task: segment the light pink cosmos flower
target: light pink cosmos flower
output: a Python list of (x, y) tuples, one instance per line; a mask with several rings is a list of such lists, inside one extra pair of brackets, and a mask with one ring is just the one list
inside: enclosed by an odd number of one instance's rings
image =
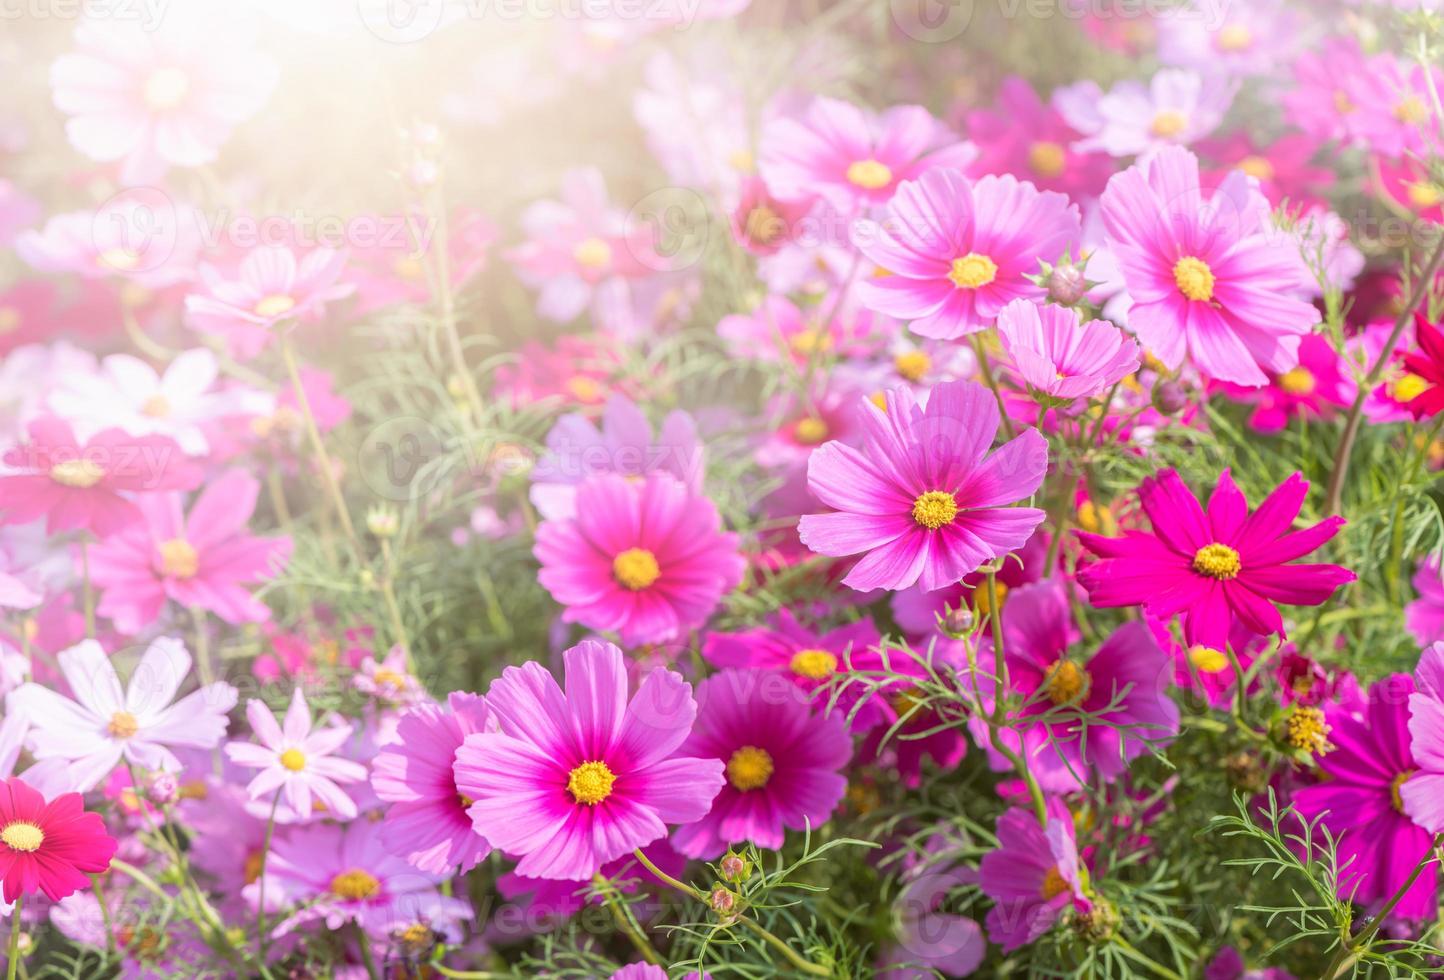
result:
[(1061, 401), (1096, 395), (1139, 368), (1141, 356), (1137, 343), (1108, 321), (1095, 319), (1082, 324), (1075, 310), (1051, 304), (1039, 305), (1026, 300), (1016, 300), (1001, 310), (998, 319), (998, 330), (1004, 347), (1023, 381), (1036, 393)]
[(1061, 192), (1076, 197), (1097, 195), (1113, 170), (1112, 161), (1104, 154), (1081, 152), (1073, 146), (1082, 134), (1067, 122), (1057, 108), (1043, 101), (1025, 78), (1011, 76), (1002, 81), (995, 108), (970, 112), (967, 116), (967, 132), (980, 148), (980, 155), (968, 172), (973, 175), (1012, 173), (1031, 181), (1041, 189)]
[[(1214, 76), (1207, 77), (1181, 69), (1159, 70), (1146, 85), (1129, 79), (1118, 83), (1107, 93), (1098, 93), (1094, 104), (1084, 108), (1085, 99), (1066, 97), (1054, 100), (1068, 123), (1086, 136), (1075, 145), (1081, 151), (1100, 150), (1116, 157), (1146, 156), (1170, 146), (1186, 146), (1212, 133), (1222, 120), (1233, 99), (1236, 85)], [(1096, 84), (1092, 89), (1080, 89), (1080, 93), (1097, 92)]]
[(137, 191), (114, 197), (95, 211), (70, 212), (51, 216), (41, 230), (31, 229), (18, 234), (15, 243), (16, 254), (40, 272), (74, 274), (86, 279), (120, 278), (149, 289), (164, 288), (191, 278), (200, 240), (193, 210), (174, 205), (167, 197), (152, 201), (150, 193)]
[(1444, 640), (1444, 577), (1439, 556), (1431, 554), (1419, 562), (1411, 581), (1419, 597), (1407, 604), (1404, 611), (1406, 628), (1420, 646), (1425, 647)]
[(243, 471), (231, 470), (207, 484), (186, 515), (180, 493), (148, 494), (136, 502), (144, 520), (109, 538), (93, 551), (90, 558), (92, 579), (102, 591), (97, 613), (110, 618), (121, 632), (134, 635), (161, 616), (169, 600), (184, 608), (208, 610), (230, 625), (269, 620), (271, 610), (253, 596), (247, 584), (274, 578), (289, 560), (292, 543), (288, 536), (265, 538), (250, 535), (246, 529), (256, 505), (260, 483)]
[(564, 652), (565, 689), (537, 662), (507, 668), (488, 690), (487, 703), (501, 731), (468, 734), (456, 757), (456, 785), (470, 799), (473, 827), (493, 845), (520, 859), (516, 871), (523, 876), (585, 881), (603, 865), (666, 835), (667, 825), (691, 823), (704, 816), (725, 781), (721, 760), (676, 756), (691, 731), (697, 708), (689, 685), (676, 673), (659, 667), (647, 675), (630, 701), (627, 669), (621, 652), (615, 645), (586, 641)]
[(1247, 3), (1218, 3), (1213, 0), (1194, 0), (1185, 6), (1168, 10), (1167, 15), (1157, 18), (1159, 60), (1166, 65), (1192, 69), (1203, 73), (1236, 77), (1273, 74), (1278, 66), (1287, 62), (1304, 41), (1304, 22), (1298, 11), (1279, 0), (1253, 0)]
[(989, 938), (1001, 946), (1005, 954), (1030, 943), (1051, 929), (1066, 909), (1075, 906), (1086, 909), (1091, 905), (1085, 895), (1080, 872), (1081, 861), (1076, 847), (1073, 817), (1059, 800), (1049, 805), (1047, 827), (1041, 826), (1031, 811), (1019, 808), (1008, 809), (997, 821), (998, 848), (984, 856), (979, 867), (979, 885), (994, 904), (986, 919)]
[(67, 424), (53, 417), (42, 417), (30, 423), (27, 441), (5, 453), (0, 471), (0, 524), (24, 524), (44, 516), (48, 533), (85, 529), (102, 538), (128, 527), (141, 517), (135, 503), (122, 494), (191, 488), (203, 475), (172, 440), (161, 436), (132, 436), (119, 429), (108, 429), (81, 443)]
[(1232, 173), (1212, 196), (1205, 199), (1200, 187), (1197, 157), (1182, 148), (1170, 148), (1112, 178), (1102, 198), (1102, 213), (1112, 251), (1118, 261), (1133, 302), (1128, 315), (1129, 326), (1152, 354), (1172, 370), (1190, 356), (1199, 370), (1217, 379), (1255, 386), (1267, 383), (1266, 370), (1281, 374), (1297, 366), (1299, 341), (1320, 321), (1314, 306), (1296, 297), (1303, 289), (1299, 260), (1291, 239), (1280, 241), (1268, 234), (1269, 204), (1240, 171)]
[(1296, 86), (1283, 94), (1282, 101), (1287, 121), (1319, 140), (1353, 141), (1358, 130), (1360, 109), (1347, 87), (1348, 80), (1362, 77), (1370, 73), (1370, 65), (1357, 40), (1351, 37), (1326, 38), (1316, 50), (1304, 50), (1292, 65)]
[(839, 100), (818, 96), (799, 118), (778, 118), (768, 125), (762, 134), (759, 167), (768, 187), (782, 200), (795, 201), (821, 197), (844, 214), (886, 204), (902, 181), (913, 180), (934, 168), (965, 169), (977, 155), (974, 145), (961, 140), (920, 105), (903, 105), (875, 114)]
[(828, 357), (853, 358), (873, 351), (888, 331), (885, 325), (891, 322), (874, 316), (869, 311), (844, 308), (855, 304), (837, 304), (841, 309), (831, 309), (832, 300), (828, 299), (829, 323), (818, 323), (819, 315), (810, 311), (806, 313), (784, 295), (768, 294), (753, 313), (725, 315), (718, 323), (717, 333), (727, 344), (730, 352), (736, 356), (772, 362), (785, 359), (800, 366)]
[(817, 553), (838, 556), (865, 553), (842, 582), (857, 591), (906, 589), (916, 583), (929, 592), (951, 585), (986, 562), (1022, 547), (1045, 516), (1039, 508), (1006, 506), (1031, 496), (1040, 486), (1047, 468), (1047, 442), (1032, 428), (990, 453), (1001, 418), (995, 397), (983, 386), (962, 380), (940, 384), (933, 391), (924, 410), (905, 388), (887, 392), (885, 410), (867, 401), (862, 415), (866, 442), (862, 451), (833, 440), (815, 451), (809, 463), (808, 478), (813, 495), (836, 512), (803, 516), (798, 527), (802, 542)]
[(85, 640), (56, 657), (74, 698), (67, 698), (37, 683), (27, 683), (10, 695), (9, 709), (26, 713), (32, 726), (31, 748), (39, 764), (62, 763), (70, 787), (84, 793), (98, 785), (121, 760), (144, 769), (178, 772), (183, 767), (172, 748), (207, 749), (215, 747), (227, 733), (227, 714), (238, 698), (234, 688), (223, 682), (212, 683), (172, 703), (193, 666), (190, 654), (180, 640), (163, 636), (151, 643), (122, 690), (116, 668), (98, 642)]
[(304, 821), (311, 816), (314, 797), (339, 819), (350, 820), (357, 815), (356, 803), (337, 784), (365, 780), (366, 770), (363, 765), (334, 755), (353, 733), (353, 727), (348, 721), (316, 729), (303, 690), (297, 687), (285, 716), (284, 725), (278, 724), (272, 711), (261, 700), (251, 699), (247, 705), (247, 717), (259, 744), (233, 741), (226, 746), (228, 758), (242, 767), (262, 770), (249, 783), (247, 790), (253, 801), (279, 793), (288, 807)]
[(209, 24), (175, 14), (155, 30), (128, 18), (85, 19), (76, 30), (76, 51), (61, 56), (51, 67), (50, 79), (56, 106), (70, 117), (65, 128), (72, 144), (85, 155), (100, 161), (122, 161), (121, 180), (130, 185), (158, 182), (170, 166), (199, 166), (216, 160), (218, 149), (235, 126), (259, 111), (275, 86), (278, 74), (275, 64), (255, 52), (231, 27), (222, 38)]
[(1062, 194), (1038, 189), (1009, 175), (982, 177), (975, 183), (953, 170), (933, 170), (900, 186), (881, 223), (859, 222), (855, 240), (864, 255), (887, 273), (859, 285), (859, 301), (872, 310), (911, 321), (910, 330), (923, 337), (950, 339), (987, 328), (1005, 304), (1018, 298), (1041, 298), (1043, 290), (1024, 276), (1038, 271), (1039, 259), (1054, 263), (1079, 242), (1081, 223), (1078, 210)]
[(353, 686), (359, 691), (379, 700), (401, 705), (411, 705), (419, 703), (427, 699), (426, 691), (420, 680), (411, 674), (407, 665), (407, 650), (398, 644), (392, 648), (380, 662), (373, 656), (366, 656), (352, 679)]
[[(1397, 158), (1410, 154), (1425, 156), (1432, 152), (1431, 141), (1437, 142), (1430, 92), (1444, 86), (1444, 73), (1431, 66), (1428, 70), (1433, 79), (1426, 78), (1424, 68), (1411, 60), (1405, 60), (1388, 53), (1380, 53), (1369, 58), (1366, 70), (1357, 76), (1344, 77), (1339, 81), (1348, 105), (1352, 106), (1347, 122), (1349, 132), (1354, 142), (1385, 158)], [(1340, 78), (1336, 65), (1332, 70), (1335, 78)]]
[(233, 279), (213, 266), (205, 265), (200, 269), (201, 290), (185, 296), (186, 322), (192, 329), (221, 338), (233, 356), (244, 359), (254, 357), (270, 343), (273, 327), (290, 320), (315, 321), (324, 316), (325, 305), (353, 294), (355, 286), (340, 279), (347, 260), (347, 251), (321, 247), (300, 256), (285, 245), (255, 247), (243, 258)]

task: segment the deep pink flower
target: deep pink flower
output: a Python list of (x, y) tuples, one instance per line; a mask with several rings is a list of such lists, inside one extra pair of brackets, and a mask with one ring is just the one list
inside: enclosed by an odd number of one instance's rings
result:
[(467, 811), (469, 803), (457, 787), (454, 766), (458, 749), (470, 733), (486, 731), (492, 722), (483, 698), (457, 691), (449, 695), (447, 708), (429, 704), (410, 709), (397, 724), (394, 741), (384, 745), (374, 761), (371, 782), (378, 797), (388, 803), (384, 824), (383, 841), (392, 851), (423, 871), (439, 875), (469, 871), (492, 850), (486, 839), (476, 832)]
[(9, 777), (0, 782), (0, 878), (6, 903), (43, 891), (49, 899), (56, 902), (92, 884), (88, 876), (106, 871), (117, 849), (118, 842), (107, 833), (101, 815), (84, 811), (80, 793), (65, 793), (47, 802), (43, 796), (19, 778)]
[(1267, 384), (1265, 369), (1281, 374), (1297, 366), (1299, 341), (1321, 319), (1314, 306), (1296, 297), (1303, 288), (1302, 267), (1293, 242), (1269, 233), (1269, 205), (1242, 173), (1234, 172), (1208, 200), (1200, 189), (1198, 159), (1186, 150), (1171, 147), (1111, 178), (1102, 198), (1102, 213), (1112, 251), (1119, 263), (1132, 301), (1127, 323), (1147, 349), (1172, 370), (1180, 366), (1188, 355), (1199, 369), (1217, 379), (1248, 385)]
[(69, 425), (54, 417), (43, 417), (29, 423), (29, 440), (5, 453), (3, 463), (15, 472), (0, 476), (0, 524), (24, 524), (45, 516), (47, 533), (84, 529), (104, 539), (142, 519), (136, 504), (121, 494), (186, 489), (196, 486), (202, 474), (173, 440), (160, 436), (134, 436), (117, 429), (106, 429), (80, 444)]
[(1081, 224), (1078, 210), (1060, 193), (1042, 191), (1009, 175), (988, 175), (973, 183), (954, 170), (934, 170), (900, 186), (881, 223), (861, 222), (855, 239), (863, 254), (887, 273), (859, 285), (859, 301), (872, 310), (911, 321), (909, 328), (919, 336), (948, 339), (986, 329), (1006, 303), (1018, 298), (1041, 298), (1045, 291), (1024, 276), (1039, 271), (1039, 261), (1055, 262), (1080, 242)]
[(1010, 808), (997, 819), (998, 848), (984, 856), (979, 866), (979, 885), (994, 904), (986, 919), (989, 937), (1007, 953), (1028, 944), (1050, 930), (1065, 910), (1075, 905), (1086, 908), (1088, 904), (1080, 877), (1080, 863), (1074, 836), (1073, 819), (1064, 806), (1056, 802), (1050, 806), (1047, 827), (1041, 826), (1031, 810)]
[(846, 792), (847, 780), (841, 772), (852, 754), (852, 744), (840, 715), (815, 715), (804, 692), (775, 674), (754, 670), (724, 670), (702, 682), (696, 691), (701, 708), (690, 736), (678, 751), (694, 757), (714, 759), (724, 766), (726, 781), (704, 818), (677, 828), (671, 842), (683, 855), (710, 860), (721, 855), (730, 844), (749, 841), (764, 849), (780, 849), (787, 830), (815, 830), (827, 821)]
[(627, 672), (621, 651), (613, 645), (586, 641), (565, 652), (565, 689), (537, 662), (507, 668), (488, 690), (487, 703), (501, 731), (468, 734), (456, 757), (456, 787), (474, 801), (469, 810), (475, 830), (498, 848), (520, 859), (516, 872), (531, 877), (586, 881), (603, 865), (666, 835), (666, 825), (692, 823), (706, 814), (725, 779), (721, 760), (675, 756), (690, 732), (698, 710), (689, 686), (678, 674), (658, 667), (647, 676), (629, 701)]
[(1444, 409), (1444, 332), (1436, 325), (1429, 322), (1422, 312), (1415, 312), (1415, 338), (1418, 348), (1405, 356), (1404, 361), (1405, 370), (1421, 383), (1417, 394), (1407, 401), (1407, 407), (1415, 419), (1432, 416)]
[(1199, 154), (1223, 166), (1203, 174), (1203, 185), (1210, 191), (1216, 189), (1231, 171), (1238, 170), (1257, 181), (1258, 188), (1272, 206), (1279, 207), (1286, 199), (1295, 206), (1316, 201), (1320, 193), (1336, 181), (1333, 170), (1311, 163), (1320, 150), (1319, 139), (1306, 133), (1289, 133), (1266, 145), (1258, 144), (1246, 132), (1237, 132), (1226, 137), (1199, 144)]
[(1406, 605), (1404, 611), (1406, 628), (1422, 648), (1444, 639), (1444, 573), (1438, 556), (1431, 554), (1420, 561), (1415, 571), (1412, 583), (1419, 597)]
[(794, 242), (805, 229), (804, 221), (812, 210), (812, 200), (783, 201), (774, 196), (760, 177), (754, 175), (742, 180), (737, 204), (730, 213), (731, 228), (734, 240), (751, 254), (761, 257), (777, 254), (785, 245)]
[(210, 482), (196, 499), (187, 515), (183, 510), (183, 497), (176, 493), (144, 495), (137, 503), (144, 520), (107, 539), (90, 554), (92, 580), (103, 590), (97, 612), (112, 619), (119, 631), (133, 635), (160, 618), (168, 600), (182, 607), (208, 610), (229, 624), (264, 621), (270, 617), (270, 609), (254, 597), (247, 585), (272, 578), (283, 569), (292, 549), (290, 537), (261, 538), (248, 533), (246, 527), (255, 509), (260, 484), (246, 472), (233, 470)]
[(1074, 147), (1081, 134), (1067, 123), (1058, 110), (1040, 98), (1026, 79), (1010, 75), (1000, 86), (994, 109), (971, 111), (967, 116), (967, 134), (979, 146), (980, 154), (968, 171), (975, 175), (1012, 173), (1032, 182), (1041, 189), (1061, 192), (1073, 197), (1097, 195), (1113, 170), (1113, 163), (1106, 155), (1082, 152)]
[(1427, 831), (1434, 833), (1444, 832), (1444, 643), (1435, 642), (1423, 650), (1414, 676), (1415, 686), (1408, 700), (1409, 761), (1417, 770), (1401, 770), (1391, 775), (1404, 778), (1391, 784), (1395, 791), (1394, 805)]
[(1099, 319), (1082, 322), (1075, 310), (1051, 304), (1039, 305), (1028, 300), (1015, 300), (999, 311), (997, 328), (1003, 345), (1024, 383), (1035, 393), (1060, 402), (1096, 395), (1138, 369), (1141, 356), (1137, 343), (1108, 321)]
[(895, 106), (878, 115), (839, 100), (818, 96), (800, 118), (777, 118), (762, 132), (759, 168), (768, 188), (782, 200), (795, 201), (821, 197), (845, 214), (888, 202), (903, 181), (912, 180), (935, 168), (965, 169), (977, 152), (972, 145), (958, 138), (920, 105)]
[(1256, 406), (1248, 421), (1255, 430), (1271, 433), (1281, 431), (1295, 418), (1328, 419), (1338, 409), (1350, 405), (1354, 396), (1354, 383), (1347, 373), (1338, 353), (1327, 338), (1316, 333), (1302, 337), (1299, 349), (1299, 364), (1281, 375), (1270, 372), (1268, 385), (1260, 389), (1219, 383), (1219, 387), (1233, 399)]
[(770, 293), (752, 313), (727, 315), (717, 324), (717, 332), (735, 356), (765, 361), (787, 360), (799, 366), (822, 362), (827, 358), (852, 358), (877, 348), (883, 332), (883, 321), (865, 310), (833, 309), (828, 324), (819, 323), (816, 314), (807, 314), (785, 296)]
[(818, 553), (841, 557), (866, 552), (843, 581), (858, 591), (907, 588), (917, 583), (929, 591), (952, 584), (984, 563), (1021, 547), (1046, 515), (1034, 507), (1007, 507), (1035, 493), (1046, 473), (1047, 449), (1044, 438), (1031, 428), (990, 454), (1000, 418), (995, 398), (984, 386), (962, 381), (938, 384), (923, 409), (905, 388), (887, 392), (886, 411), (869, 402), (864, 405), (865, 448), (860, 451), (835, 440), (816, 449), (808, 465), (809, 485), (816, 498), (836, 512), (802, 516), (798, 530), (803, 543)]
[(185, 297), (186, 321), (192, 329), (221, 338), (233, 356), (244, 359), (253, 358), (270, 343), (273, 327), (291, 320), (316, 321), (324, 315), (326, 304), (353, 294), (355, 286), (340, 279), (347, 261), (347, 251), (321, 247), (300, 255), (285, 245), (265, 245), (248, 251), (233, 276), (209, 265), (200, 268), (201, 288)]
[(627, 645), (669, 641), (706, 622), (725, 592), (739, 584), (744, 567), (734, 534), (722, 532), (715, 505), (663, 472), (652, 472), (640, 484), (614, 473), (597, 474), (577, 486), (574, 518), (544, 522), (537, 530), (534, 552), (540, 562), (539, 581), (564, 608), (562, 619), (598, 630), (615, 631)]
[(1191, 637), (1220, 650), (1234, 614), (1254, 633), (1284, 635), (1284, 624), (1275, 603), (1311, 606), (1324, 602), (1336, 588), (1357, 578), (1351, 571), (1333, 564), (1289, 564), (1329, 541), (1346, 522), (1336, 515), (1303, 530), (1291, 531), (1310, 484), (1298, 472), (1286, 480), (1253, 512), (1225, 468), (1205, 511), (1175, 471), (1170, 468), (1144, 481), (1137, 491), (1154, 533), (1130, 530), (1120, 539), (1078, 532), (1083, 545), (1100, 559), (1078, 570), (1078, 580), (1088, 591), (1091, 604), (1101, 607), (1140, 605), (1162, 620), (1184, 612)]

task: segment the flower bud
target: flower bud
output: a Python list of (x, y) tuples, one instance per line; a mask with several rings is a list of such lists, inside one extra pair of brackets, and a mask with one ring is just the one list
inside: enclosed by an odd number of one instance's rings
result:
[(708, 900), (709, 906), (723, 924), (728, 924), (735, 921), (740, 911), (740, 897), (734, 892), (722, 885), (717, 885), (710, 894)]
[(942, 620), (942, 630), (955, 638), (963, 636), (970, 632), (976, 620), (973, 611), (964, 606), (953, 609), (948, 609)]
[(1155, 385), (1152, 392), (1152, 401), (1155, 408), (1161, 413), (1167, 416), (1172, 416), (1182, 411), (1189, 404), (1189, 397), (1187, 392), (1181, 384), (1173, 380), (1165, 380)]
[(1062, 264), (1053, 268), (1047, 276), (1045, 283), (1049, 301), (1064, 306), (1074, 306), (1083, 299), (1087, 291), (1087, 279), (1082, 267), (1070, 264)]
[(719, 861), (719, 868), (723, 878), (729, 883), (738, 883), (749, 877), (751, 873), (751, 862), (744, 857), (730, 851)]
[(365, 521), (368, 532), (378, 539), (388, 539), (394, 537), (399, 529), (399, 516), (395, 509), (386, 505), (377, 505), (367, 509)]
[(175, 802), (180, 796), (180, 782), (174, 774), (163, 772), (159, 772), (150, 778), (147, 789), (147, 798), (156, 805), (164, 806)]

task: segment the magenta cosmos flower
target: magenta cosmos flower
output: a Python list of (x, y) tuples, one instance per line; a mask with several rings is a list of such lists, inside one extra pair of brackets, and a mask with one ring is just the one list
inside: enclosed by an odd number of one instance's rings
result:
[(454, 770), (456, 756), (467, 735), (487, 730), (491, 718), (485, 702), (480, 696), (454, 691), (448, 698), (448, 709), (429, 704), (410, 709), (397, 723), (394, 741), (384, 745), (373, 763), (372, 786), (379, 798), (387, 803), (383, 838), (388, 847), (420, 870), (439, 875), (468, 871), (492, 850), (487, 840), (476, 832), (467, 811), (470, 801), (458, 790)]
[(1035, 393), (1060, 402), (1098, 394), (1137, 369), (1141, 359), (1138, 344), (1108, 321), (1097, 319), (1082, 323), (1076, 310), (1050, 304), (1041, 306), (1028, 300), (1016, 300), (1003, 308), (998, 317), (998, 329), (1003, 345), (1022, 380)]
[(1030, 943), (1051, 929), (1065, 909), (1077, 904), (1088, 906), (1081, 880), (1079, 858), (1074, 837), (1073, 819), (1060, 802), (1051, 803), (1046, 828), (1030, 810), (1011, 808), (997, 819), (998, 848), (983, 856), (979, 868), (980, 889), (995, 903), (986, 919), (989, 938), (1001, 946), (1005, 954)]
[(914, 105), (896, 106), (876, 116), (841, 100), (817, 97), (800, 119), (778, 118), (768, 125), (762, 134), (759, 168), (768, 188), (784, 202), (820, 197), (844, 213), (888, 202), (901, 183), (938, 167), (963, 170), (977, 154), (973, 145), (960, 140), (924, 108)]
[(1412, 761), (1418, 769), (1398, 784), (1398, 797), (1407, 816), (1432, 833), (1444, 832), (1444, 643), (1434, 643), (1422, 652), (1415, 674), (1415, 691), (1409, 695), (1408, 723)]
[(679, 751), (688, 755), (713, 759), (725, 767), (726, 782), (704, 818), (676, 829), (671, 842), (683, 855), (710, 860), (722, 854), (731, 844), (748, 840), (763, 849), (780, 849), (787, 830), (815, 829), (827, 821), (844, 795), (848, 783), (841, 771), (852, 755), (852, 744), (840, 716), (814, 714), (804, 693), (772, 673), (752, 670), (725, 670), (702, 682), (697, 691), (701, 707), (694, 730)]
[(1231, 172), (1208, 200), (1200, 190), (1198, 158), (1182, 148), (1169, 148), (1111, 178), (1100, 202), (1110, 248), (1118, 262), (1132, 302), (1127, 323), (1147, 349), (1172, 370), (1180, 366), (1187, 355), (1200, 370), (1216, 379), (1255, 386), (1268, 383), (1266, 370), (1282, 374), (1297, 366), (1299, 342), (1320, 320), (1314, 306), (1296, 297), (1302, 289), (1301, 264), (1292, 240), (1269, 232), (1269, 205), (1241, 171)]
[(863, 305), (877, 312), (911, 321), (909, 327), (918, 336), (949, 339), (985, 329), (1009, 301), (1021, 298), (1041, 298), (1045, 291), (1024, 276), (1039, 271), (1039, 260), (1055, 262), (1080, 241), (1080, 212), (1060, 193), (1040, 190), (1009, 175), (983, 177), (974, 183), (954, 170), (935, 170), (903, 184), (889, 204), (883, 222), (861, 222), (854, 236), (860, 251), (886, 273), (859, 284), (858, 295)]
[(1430, 555), (1421, 560), (1416, 568), (1412, 583), (1419, 597), (1406, 605), (1404, 611), (1406, 628), (1420, 646), (1427, 646), (1444, 639), (1444, 575), (1438, 555)]
[(627, 645), (670, 641), (705, 622), (725, 592), (739, 584), (745, 566), (734, 534), (721, 532), (719, 515), (709, 499), (691, 492), (671, 476), (656, 471), (637, 484), (613, 472), (591, 477), (577, 487), (574, 519), (544, 522), (537, 530), (534, 552), (541, 564), (538, 580), (564, 608), (563, 621), (580, 623), (590, 629), (615, 631)]
[(132, 436), (119, 429), (103, 430), (82, 444), (67, 423), (51, 416), (30, 422), (27, 441), (5, 453), (2, 463), (12, 471), (0, 477), (0, 524), (24, 524), (45, 516), (47, 533), (86, 529), (102, 539), (140, 520), (140, 511), (124, 493), (185, 489), (195, 486), (202, 474), (173, 440), (162, 436)]
[(1105, 155), (1080, 152), (1072, 146), (1081, 135), (1064, 120), (1058, 110), (1044, 102), (1026, 79), (1011, 75), (1000, 85), (994, 109), (973, 111), (967, 115), (967, 132), (979, 146), (980, 154), (969, 173), (992, 174), (1014, 173), (1030, 180), (1041, 189), (1057, 191), (1071, 195), (1096, 196), (1113, 170), (1112, 161)]
[(247, 705), (247, 718), (260, 744), (232, 742), (226, 746), (227, 756), (240, 767), (262, 770), (251, 780), (247, 790), (252, 799), (270, 798), (280, 793), (289, 808), (303, 820), (311, 816), (314, 796), (332, 814), (341, 819), (355, 818), (357, 810), (355, 803), (337, 784), (360, 781), (366, 777), (365, 766), (333, 755), (353, 733), (353, 726), (347, 722), (314, 730), (310, 709), (300, 687), (295, 690), (282, 726), (271, 711), (261, 700), (251, 699)]
[(91, 885), (89, 875), (105, 872), (119, 844), (107, 833), (100, 815), (84, 811), (80, 793), (65, 793), (49, 801), (19, 778), (9, 777), (0, 782), (0, 877), (5, 901), (12, 903), (22, 896), (42, 892), (54, 902)]
[(586, 641), (564, 652), (565, 689), (537, 662), (507, 668), (488, 690), (487, 702), (500, 730), (468, 734), (457, 754), (455, 769), (457, 789), (474, 801), (469, 810), (474, 828), (494, 846), (520, 859), (516, 871), (523, 876), (581, 881), (591, 878), (603, 865), (666, 835), (666, 824), (689, 824), (704, 817), (725, 780), (720, 759), (675, 756), (690, 733), (698, 710), (689, 686), (677, 673), (659, 668), (649, 673), (629, 702), (627, 669), (620, 649), (611, 644)]
[(1254, 633), (1284, 635), (1284, 624), (1275, 603), (1315, 607), (1326, 600), (1338, 586), (1355, 580), (1355, 573), (1335, 564), (1288, 564), (1325, 544), (1347, 522), (1338, 515), (1296, 532), (1291, 529), (1310, 487), (1298, 472), (1286, 480), (1253, 512), (1225, 468), (1205, 511), (1172, 468), (1144, 481), (1137, 491), (1154, 533), (1131, 530), (1119, 539), (1079, 531), (1081, 543), (1100, 560), (1078, 570), (1078, 580), (1088, 591), (1091, 604), (1100, 607), (1140, 605), (1160, 620), (1185, 612), (1189, 636), (1211, 647), (1222, 650), (1234, 614)]
[(1032, 495), (1040, 486), (1047, 468), (1047, 442), (1032, 428), (989, 453), (1001, 419), (995, 397), (981, 385), (960, 381), (938, 384), (932, 391), (925, 409), (918, 406), (909, 390), (899, 388), (886, 393), (886, 411), (867, 401), (861, 414), (865, 438), (863, 451), (833, 440), (815, 450), (808, 464), (809, 487), (816, 497), (836, 512), (802, 516), (798, 536), (811, 550), (834, 557), (866, 553), (842, 581), (854, 590), (905, 589), (917, 583), (927, 592), (951, 585), (986, 562), (1022, 547), (1046, 515), (1039, 508), (1007, 506)]
[(107, 539), (91, 556), (91, 578), (103, 591), (97, 612), (110, 618), (122, 633), (133, 634), (160, 618), (168, 600), (184, 607), (210, 611), (229, 624), (266, 621), (271, 611), (245, 585), (275, 577), (291, 554), (290, 537), (263, 538), (247, 534), (246, 525), (254, 512), (259, 486), (254, 477), (235, 469), (210, 482), (186, 515), (180, 494), (150, 494), (136, 502), (144, 520)]

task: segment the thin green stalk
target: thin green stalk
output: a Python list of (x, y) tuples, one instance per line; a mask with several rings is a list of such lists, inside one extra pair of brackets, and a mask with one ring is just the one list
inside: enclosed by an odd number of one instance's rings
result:
[(599, 872), (593, 876), (593, 884), (602, 894), (604, 902), (611, 913), (618, 928), (628, 939), (648, 963), (659, 966), (665, 965), (665, 961), (642, 932), (640, 926), (620, 899), (615, 889), (607, 879)]
[(264, 832), (257, 881), (258, 893), (257, 916), (257, 951), (258, 963), (265, 964), (267, 951), (267, 940), (265, 919), (266, 867), (276, 820), (276, 816), (281, 790), (277, 789)]
[(374, 956), (371, 950), (369, 940), (365, 932), (358, 923), (352, 923), (358, 941), (364, 966), (370, 980), (382, 980), (377, 967)]
[(973, 338), (973, 344), (981, 373), (987, 386), (994, 394), (999, 408), (1002, 425), (1008, 439), (1012, 439), (1015, 434), (1001, 391), (993, 374), (982, 337), (980, 333), (974, 333)]
[(86, 536), (82, 534), (79, 540), (83, 585), (83, 606), (86, 636), (89, 640), (96, 637), (95, 620), (95, 604), (94, 591), (90, 573), (88, 554), (88, 544)]
[(363, 564), (361, 545), (353, 524), (343, 495), (336, 478), (334, 468), (319, 431), (300, 376), (293, 345), (289, 334), (283, 332), (281, 338), (281, 351), (303, 418), (305, 428), (312, 452), (321, 471), (322, 481), (358, 564)]
[(1341, 937), (1341, 946), (1322, 975), (1322, 980), (1336, 980), (1347, 967), (1368, 951), (1370, 944), (1392, 911), (1412, 887), (1425, 868), (1439, 860), (1438, 849), (1444, 845), (1444, 833), (1435, 837), (1433, 845), (1416, 866), (1411, 873), (1377, 914), (1373, 915), (1367, 927), (1356, 939), (1350, 940), (1347, 936)]
[(95, 893), (102, 917), (103, 924), (106, 932), (106, 945), (108, 953), (114, 956), (117, 952), (116, 938), (111, 913), (102, 886), (99, 874), (91, 874), (92, 887)]
[(23, 902), (23, 896), (18, 896), (12, 911), (12, 926), (8, 949), (7, 980), (15, 980), (20, 960), (19, 952), (21, 931), (21, 914)]

